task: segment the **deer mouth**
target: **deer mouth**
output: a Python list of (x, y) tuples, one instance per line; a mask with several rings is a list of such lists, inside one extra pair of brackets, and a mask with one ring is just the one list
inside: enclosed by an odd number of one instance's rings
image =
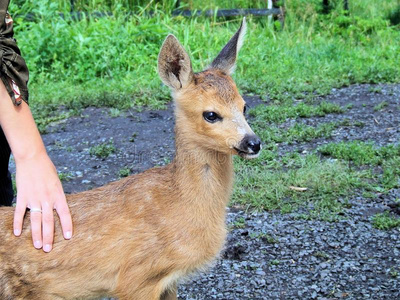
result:
[(252, 159), (257, 158), (260, 154), (260, 152), (254, 153), (253, 151), (252, 153), (247, 151), (241, 150), (238, 148), (234, 147), (234, 148), (239, 156), (245, 159)]

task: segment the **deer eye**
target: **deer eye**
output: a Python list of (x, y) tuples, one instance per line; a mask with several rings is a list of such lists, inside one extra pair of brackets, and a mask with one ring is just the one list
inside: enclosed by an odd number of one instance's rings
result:
[(206, 121), (210, 123), (214, 123), (218, 121), (222, 120), (221, 116), (214, 112), (211, 112), (207, 111), (203, 113), (203, 117)]

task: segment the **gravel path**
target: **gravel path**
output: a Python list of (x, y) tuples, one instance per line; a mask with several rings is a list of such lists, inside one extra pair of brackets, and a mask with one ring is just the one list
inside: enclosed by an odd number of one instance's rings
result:
[[(298, 217), (298, 213), (282, 214), (271, 212), (256, 213), (243, 211), (239, 208), (231, 208), (228, 212), (229, 234), (225, 249), (209, 272), (197, 275), (179, 289), (179, 299), (400, 299), (400, 229), (381, 231), (372, 227), (370, 220), (372, 215), (389, 209), (386, 204), (400, 198), (400, 190), (392, 190), (390, 194), (371, 200), (360, 196), (350, 199), (351, 208), (346, 209), (340, 221), (331, 223), (314, 220), (305, 220)], [(117, 179), (122, 168), (127, 167), (133, 174), (153, 166), (167, 163), (173, 157), (173, 126), (172, 107), (162, 111), (126, 112), (112, 119), (108, 109), (89, 108), (84, 110), (80, 117), (73, 117), (48, 127), (50, 132), (43, 137), (50, 155), (59, 170), (70, 178), (63, 183), (66, 193), (76, 192), (92, 188)], [(357, 85), (333, 91), (330, 95), (320, 99), (342, 105), (352, 104), (352, 108), (341, 114), (315, 118), (305, 118), (297, 121), (314, 126), (327, 122), (348, 120), (338, 127), (331, 138), (321, 139), (306, 143), (284, 144), (279, 145), (279, 153), (291, 151), (308, 152), (325, 143), (358, 139), (374, 141), (378, 144), (398, 143), (400, 139), (400, 84), (394, 85)], [(101, 159), (89, 154), (91, 147), (111, 140), (116, 149), (107, 159)], [(251, 106), (262, 102), (256, 97), (245, 97)], [(377, 111), (374, 107), (383, 101), (387, 102), (384, 109)], [(290, 126), (293, 122), (287, 122), (281, 126)], [(362, 122), (364, 126), (357, 126), (355, 122)]]

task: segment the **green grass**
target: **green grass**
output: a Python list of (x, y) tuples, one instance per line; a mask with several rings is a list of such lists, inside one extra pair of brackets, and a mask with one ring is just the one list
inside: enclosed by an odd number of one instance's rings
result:
[(308, 126), (301, 123), (297, 123), (292, 126), (288, 128), (280, 128), (274, 125), (269, 125), (264, 122), (256, 123), (252, 126), (255, 131), (258, 132), (260, 137), (265, 144), (278, 143), (286, 143), (291, 144), (295, 142), (308, 142), (313, 140), (317, 138), (325, 138), (330, 137), (333, 131), (337, 126), (335, 123), (328, 123), (320, 125), (316, 127)]
[[(236, 161), (237, 184), (235, 188), (232, 200), (234, 204), (250, 205), (259, 209), (274, 210), (295, 210), (299, 207), (305, 206), (309, 208), (310, 215), (316, 217), (328, 220), (332, 220), (336, 218), (337, 213), (341, 212), (346, 203), (346, 199), (355, 189), (364, 185), (362, 180), (363, 176), (362, 172), (353, 171), (345, 164), (335, 161), (321, 161), (319, 157), (315, 155), (299, 156), (301, 155), (286, 159), (286, 163), (275, 167), (258, 165), (249, 167), (248, 162), (240, 160)], [(298, 191), (293, 187), (307, 188), (303, 191)]]
[(317, 116), (321, 117), (331, 113), (342, 113), (344, 109), (338, 105), (326, 102), (322, 102), (317, 105), (311, 105), (301, 102), (296, 105), (289, 104), (281, 105), (277, 104), (271, 105), (260, 105), (254, 108), (249, 111), (249, 115), (265, 122), (282, 123), (287, 120), (290, 119), (304, 118)]
[(357, 165), (363, 165), (367, 164), (374, 165), (380, 165), (386, 160), (390, 158), (400, 158), (400, 145), (389, 145), (382, 147), (377, 147), (371, 142), (352, 141), (354, 142), (349, 142), (331, 143), (323, 146), (319, 148), (320, 153), (324, 155), (328, 155), (332, 157), (350, 161)]
[(387, 212), (375, 215), (372, 219), (372, 223), (375, 228), (383, 230), (387, 230), (398, 227), (400, 226), (400, 218), (392, 216)]
[[(385, 193), (394, 188), (400, 188), (400, 170), (399, 166), (400, 160), (400, 145), (394, 145), (390, 144), (380, 147), (371, 142), (366, 142), (354, 141), (352, 142), (331, 143), (318, 148), (319, 152), (330, 157), (340, 159), (341, 161), (353, 163), (355, 166), (369, 170), (371, 175), (369, 182), (371, 184), (369, 188), (376, 191), (376, 192)], [(378, 166), (380, 167), (378, 169), (374, 168)]]
[[(232, 199), (233, 204), (248, 206), (263, 210), (278, 210), (282, 213), (295, 213), (300, 210), (307, 209), (298, 216), (306, 219), (317, 218), (330, 221), (336, 220), (350, 205), (348, 200), (352, 197), (361, 193), (367, 198), (367, 194), (373, 199), (376, 194), (386, 193), (392, 189), (400, 187), (400, 145), (390, 145), (378, 147), (371, 143), (353, 142), (332, 143), (317, 149), (333, 160), (313, 153), (304, 155), (294, 152), (290, 152), (278, 158), (275, 147), (268, 150), (263, 150), (260, 161), (244, 161), (239, 159), (235, 160), (236, 184)], [(264, 128), (257, 133), (264, 136), (268, 128)], [(351, 162), (358, 168), (352, 167)]]

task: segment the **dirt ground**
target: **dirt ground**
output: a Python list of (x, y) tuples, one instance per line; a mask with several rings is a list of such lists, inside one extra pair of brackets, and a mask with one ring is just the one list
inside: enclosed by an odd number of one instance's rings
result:
[[(281, 214), (274, 212), (253, 212), (231, 207), (228, 213), (228, 223), (230, 230), (225, 249), (210, 271), (197, 276), (179, 288), (180, 299), (400, 299), (400, 276), (395, 273), (400, 271), (400, 230), (381, 231), (373, 228), (370, 221), (370, 215), (390, 209), (388, 203), (400, 197), (400, 190), (393, 190), (388, 194), (374, 200), (356, 196), (350, 202), (352, 207), (347, 209), (343, 220), (333, 223), (295, 218), (293, 214)], [(64, 188), (66, 193), (73, 193), (93, 188), (118, 179), (122, 168), (135, 174), (153, 166), (167, 164), (174, 155), (173, 113), (171, 104), (166, 110), (157, 111), (145, 110), (141, 112), (132, 110), (123, 112), (118, 117), (111, 117), (109, 108), (87, 108), (79, 115), (49, 126), (48, 133), (43, 136), (48, 151), (59, 172), (65, 173)], [(352, 108), (342, 113), (296, 120), (312, 126), (329, 122), (351, 120), (336, 128), (332, 137), (319, 139), (309, 142), (279, 145), (279, 153), (285, 153), (291, 151), (308, 152), (325, 143), (354, 140), (373, 141), (379, 145), (400, 142), (400, 85), (356, 85), (340, 89), (334, 89), (331, 94), (320, 99), (341, 105), (352, 104)], [(112, 141), (116, 151), (105, 158), (99, 158), (90, 154), (91, 147)], [(244, 97), (250, 106), (265, 103), (257, 97)], [(239, 228), (233, 226), (238, 219), (245, 220), (245, 227)], [(381, 110), (373, 109), (384, 100), (388, 104)], [(259, 237), (264, 235), (272, 236), (273, 240)], [(355, 122), (362, 122), (364, 126), (354, 126)], [(280, 126), (291, 126), (289, 121)]]

